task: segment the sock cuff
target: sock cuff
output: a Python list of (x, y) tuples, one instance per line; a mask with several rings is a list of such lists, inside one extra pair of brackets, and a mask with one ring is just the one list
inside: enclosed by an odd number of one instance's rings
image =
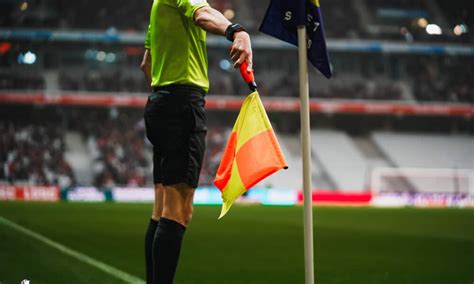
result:
[(186, 229), (186, 227), (179, 223), (173, 220), (162, 217), (160, 219), (159, 226), (164, 229), (168, 231), (172, 231), (176, 233), (180, 236), (182, 236), (184, 233)]

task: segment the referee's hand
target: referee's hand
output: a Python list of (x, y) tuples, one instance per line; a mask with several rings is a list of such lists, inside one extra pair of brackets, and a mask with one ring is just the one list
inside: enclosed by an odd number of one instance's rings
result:
[(243, 62), (247, 61), (248, 65), (247, 71), (253, 71), (252, 63), (253, 65), (252, 58), (252, 51), (250, 37), (248, 33), (244, 31), (239, 31), (234, 34), (234, 40), (231, 48), (230, 53), (231, 58), (234, 63), (234, 68), (238, 69)]

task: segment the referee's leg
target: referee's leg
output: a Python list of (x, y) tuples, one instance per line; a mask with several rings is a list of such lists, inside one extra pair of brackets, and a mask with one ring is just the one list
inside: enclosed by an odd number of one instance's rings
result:
[(153, 243), (159, 221), (161, 217), (163, 209), (163, 194), (164, 188), (162, 184), (155, 184), (155, 194), (153, 210), (152, 214), (145, 236), (145, 253), (146, 275), (146, 283), (149, 284), (154, 283), (153, 278), (153, 257), (152, 253), (153, 249)]
[(164, 186), (163, 195), (163, 209), (154, 240), (153, 245), (154, 283), (165, 284), (172, 284), (178, 262), (183, 236), (187, 226), (191, 220), (193, 211), (193, 200), (195, 189), (184, 183)]
[(152, 218), (153, 219), (158, 221), (161, 218), (163, 209), (163, 202), (164, 186), (161, 184), (155, 184), (155, 196), (153, 209)]
[(163, 204), (162, 217), (176, 222), (185, 227), (188, 225), (191, 220), (193, 212), (193, 200), (195, 189), (184, 183), (174, 185), (164, 186), (163, 199)]

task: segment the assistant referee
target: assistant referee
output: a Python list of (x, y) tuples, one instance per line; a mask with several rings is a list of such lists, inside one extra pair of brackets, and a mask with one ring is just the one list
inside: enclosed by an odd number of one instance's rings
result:
[(250, 70), (252, 66), (252, 54), (250, 36), (240, 24), (232, 24), (219, 12), (208, 5), (205, 0), (154, 0), (150, 15), (150, 22), (145, 42), (145, 51), (141, 67), (151, 88), (151, 94), (148, 98), (144, 114), (147, 137), (153, 145), (153, 173), (155, 188), (155, 199), (152, 216), (145, 237), (146, 282), (163, 284), (172, 283), (178, 262), (183, 235), (192, 217), (194, 192), (197, 187), (205, 149), (205, 137), (207, 129), (207, 120), (204, 107), (206, 94), (209, 88), (207, 55), (206, 48), (206, 32), (224, 36), (233, 42), (230, 55), (236, 69), (246, 60)]

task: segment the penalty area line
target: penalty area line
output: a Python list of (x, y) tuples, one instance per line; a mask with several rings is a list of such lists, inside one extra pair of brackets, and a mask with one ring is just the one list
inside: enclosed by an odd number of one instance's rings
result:
[(1, 216), (0, 217), (0, 223), (8, 227), (13, 229), (41, 242), (46, 245), (59, 251), (82, 262), (90, 265), (110, 275), (127, 283), (144, 284), (145, 282), (141, 279), (109, 265), (77, 251), (65, 246), (31, 230), (20, 225)]

